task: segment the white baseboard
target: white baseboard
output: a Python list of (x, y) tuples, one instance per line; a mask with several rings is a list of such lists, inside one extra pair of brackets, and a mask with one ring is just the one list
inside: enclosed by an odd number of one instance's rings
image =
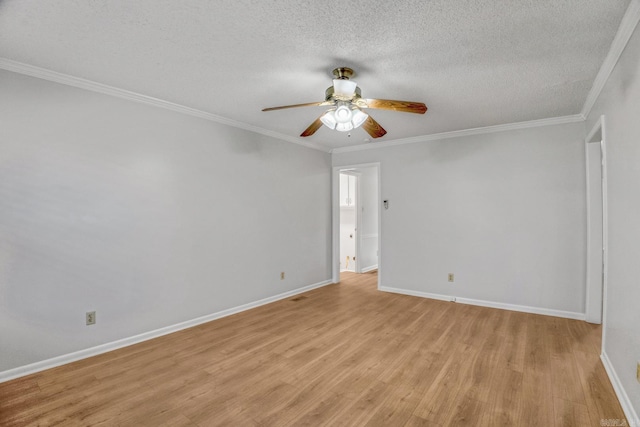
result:
[(518, 305), (514, 304), (502, 303), (480, 300), (464, 298), (455, 298), (455, 302), (471, 305), (487, 307), (535, 314), (579, 320), (585, 320), (585, 313), (572, 312), (559, 310), (536, 307)]
[(244, 311), (280, 300), (321, 287), (332, 284), (330, 279), (256, 301), (183, 322), (133, 336), (71, 353), (0, 372), (0, 383), (83, 359), (142, 342), (185, 329)]
[(640, 426), (640, 418), (633, 408), (631, 401), (620, 381), (618, 376), (605, 351), (603, 351), (600, 357), (609, 378), (611, 382), (617, 397), (621, 405), (628, 422), (628, 425), (632, 427)]
[(410, 290), (395, 288), (382, 286), (378, 288), (381, 291), (400, 294), (432, 299), (447, 301), (451, 302), (455, 300), (455, 298), (450, 296), (443, 295), (423, 292)]
[(363, 273), (365, 273), (378, 269), (378, 265), (376, 263), (375, 265), (364, 268), (360, 271)]
[(585, 314), (551, 309), (542, 308), (495, 302), (456, 297), (447, 295), (436, 294), (410, 290), (388, 287), (380, 287), (379, 290), (387, 292), (395, 293), (439, 300), (455, 302), (464, 304), (480, 306), (500, 309), (514, 311), (566, 318), (580, 320), (585, 320)]

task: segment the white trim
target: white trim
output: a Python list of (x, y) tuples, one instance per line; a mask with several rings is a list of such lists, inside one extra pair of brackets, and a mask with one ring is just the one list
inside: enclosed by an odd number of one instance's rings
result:
[(407, 138), (376, 143), (370, 143), (331, 149), (330, 153), (341, 153), (383, 148), (401, 145), (453, 138), (472, 135), (484, 134), (538, 127), (580, 122), (585, 121), (585, 116), (580, 114), (520, 122), (482, 127), (441, 133)]
[[(585, 139), (586, 187), (587, 217), (586, 280), (585, 284), (586, 296), (585, 320), (591, 323), (602, 323), (602, 348), (604, 349), (606, 327), (605, 322), (606, 303), (608, 268), (608, 214), (607, 181), (606, 142), (605, 116), (603, 115), (597, 121)], [(589, 311), (592, 290), (591, 275), (591, 249), (592, 245), (591, 226), (591, 206), (590, 159), (588, 145), (598, 143), (600, 146), (602, 210), (602, 281), (601, 285), (602, 299), (602, 312), (594, 314)], [(594, 139), (599, 130), (600, 132), (600, 138)]]
[(607, 141), (606, 120), (604, 115), (600, 116), (601, 134), (602, 166), (602, 195), (603, 211), (602, 215), (603, 229), (603, 250), (604, 254), (603, 267), (603, 287), (602, 340), (601, 345), (602, 351), (604, 351), (606, 340), (607, 312), (608, 298), (608, 273), (609, 261), (608, 256), (609, 252), (608, 247), (608, 230), (609, 226), (608, 215), (608, 177), (607, 154)]
[(264, 305), (331, 284), (330, 279), (256, 301), (176, 324), (115, 341), (37, 362), (27, 365), (0, 372), (0, 383), (62, 365), (115, 350), (182, 330)]
[(361, 265), (362, 243), (361, 234), (360, 230), (362, 227), (362, 219), (361, 186), (361, 173), (358, 172), (353, 174), (355, 176), (356, 184), (355, 210), (355, 233), (356, 237), (355, 246), (355, 258), (354, 269), (356, 273), (362, 273)]
[(332, 192), (331, 198), (332, 204), (332, 248), (331, 263), (332, 279), (333, 283), (340, 283), (340, 199), (340, 173), (339, 168), (334, 167), (331, 174)]
[(365, 268), (362, 268), (361, 271), (363, 273), (367, 273), (374, 270), (378, 269), (378, 265), (376, 264)]
[(606, 353), (603, 351), (600, 357), (614, 390), (629, 424), (628, 425), (632, 427), (640, 426), (640, 418), (634, 409), (630, 399), (621, 383), (619, 378), (611, 362)]
[(86, 90), (104, 94), (177, 112), (253, 132), (324, 152), (339, 153), (365, 150), (421, 142), (445, 139), (471, 135), (491, 133), (512, 130), (585, 121), (585, 116), (581, 114), (491, 126), (461, 130), (388, 141), (380, 144), (373, 143), (330, 149), (320, 144), (287, 135), (227, 118), (211, 113), (130, 91), (84, 79), (0, 57), (0, 68), (9, 71)]
[(629, 5), (622, 19), (618, 30), (607, 55), (594, 81), (591, 89), (582, 108), (581, 115), (586, 118), (590, 113), (593, 107), (605, 85), (640, 20), (640, 0), (632, 0)]
[(383, 217), (382, 216), (384, 199), (382, 196), (382, 166), (380, 162), (376, 164), (377, 169), (378, 189), (378, 242), (377, 249), (378, 271), (377, 275), (378, 285), (378, 290), (383, 285), (383, 279), (381, 273), (382, 258), (383, 252), (382, 244), (381, 242)]
[(380, 291), (399, 294), (424, 298), (439, 300), (450, 302), (455, 302), (455, 297), (445, 295), (429, 293), (418, 291), (389, 287), (383, 286), (378, 288)]
[(599, 142), (597, 141), (592, 141), (597, 132), (603, 128), (604, 119), (604, 115), (603, 114), (593, 126), (592, 128), (585, 139), (585, 142), (589, 143), (590, 142)]
[(433, 299), (454, 302), (464, 304), (514, 311), (565, 318), (580, 320), (584, 320), (584, 313), (579, 313), (550, 309), (495, 302), (457, 297), (448, 295), (436, 294), (418, 291), (388, 287), (380, 287), (379, 290), (387, 292)]
[(222, 124), (260, 134), (282, 140), (324, 152), (330, 152), (328, 148), (316, 143), (276, 132), (189, 107), (115, 87), (37, 67), (0, 57), (0, 68), (9, 71), (61, 84), (120, 98), (165, 109)]
[(573, 312), (551, 309), (527, 306), (505, 303), (493, 302), (489, 301), (463, 298), (455, 298), (455, 301), (459, 303), (478, 306), (514, 311), (528, 313), (565, 318), (579, 320), (585, 320), (585, 314), (583, 313)]

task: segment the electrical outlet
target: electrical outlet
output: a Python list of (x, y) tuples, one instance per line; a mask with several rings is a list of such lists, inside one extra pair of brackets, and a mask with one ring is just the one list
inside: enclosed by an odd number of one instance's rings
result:
[(86, 325), (94, 325), (96, 322), (96, 312), (94, 311), (90, 312), (86, 312)]
[(448, 276), (448, 281), (450, 282), (454, 282), (454, 275), (453, 273), (449, 273)]
[(285, 272), (281, 272), (280, 277), (281, 280), (284, 280), (285, 278)]

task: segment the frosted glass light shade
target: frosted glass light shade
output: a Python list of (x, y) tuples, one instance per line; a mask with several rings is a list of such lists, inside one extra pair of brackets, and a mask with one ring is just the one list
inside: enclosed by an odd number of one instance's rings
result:
[(334, 95), (342, 96), (347, 97), (352, 97), (355, 93), (356, 88), (358, 83), (349, 80), (337, 79), (333, 80), (334, 91)]
[(354, 128), (353, 124), (349, 121), (350, 122), (338, 123), (337, 123), (335, 131), (336, 130), (342, 132), (346, 132), (351, 130)]
[(353, 116), (352, 121), (354, 129), (355, 128), (357, 128), (363, 124), (367, 119), (369, 117), (367, 113), (365, 113), (358, 108), (354, 108), (353, 111)]
[(339, 123), (346, 123), (351, 121), (353, 114), (351, 110), (348, 106), (344, 105), (339, 105), (337, 109), (335, 110), (334, 114), (335, 120)]
[(320, 119), (324, 125), (333, 130), (334, 129), (336, 128), (337, 122), (334, 116), (334, 110), (329, 110), (326, 112), (320, 118)]

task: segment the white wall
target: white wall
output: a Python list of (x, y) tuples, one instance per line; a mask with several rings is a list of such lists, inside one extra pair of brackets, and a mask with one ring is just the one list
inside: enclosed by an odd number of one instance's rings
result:
[[(0, 351), (0, 372), (191, 319), (330, 279), (331, 234), (330, 159), (328, 154), (239, 129), (153, 107), (0, 70)], [(97, 325), (85, 327), (85, 311), (97, 310)], [(280, 271), (286, 271), (286, 280), (280, 280)]]
[[(381, 286), (417, 292), (445, 295), (583, 314), (585, 306), (585, 247), (586, 241), (584, 129), (583, 122), (387, 147), (355, 152), (335, 153), (332, 159), (334, 166), (381, 162), (382, 200), (389, 199), (389, 210), (382, 210), (382, 255)], [(447, 283), (447, 273), (455, 273), (455, 283)]]
[(606, 123), (608, 190), (608, 286), (605, 324), (606, 328), (605, 352), (617, 374), (621, 385), (636, 413), (640, 415), (640, 384), (636, 380), (636, 364), (640, 360), (640, 152), (640, 31), (637, 27), (587, 120), (587, 130), (591, 129), (600, 116), (604, 114)]

